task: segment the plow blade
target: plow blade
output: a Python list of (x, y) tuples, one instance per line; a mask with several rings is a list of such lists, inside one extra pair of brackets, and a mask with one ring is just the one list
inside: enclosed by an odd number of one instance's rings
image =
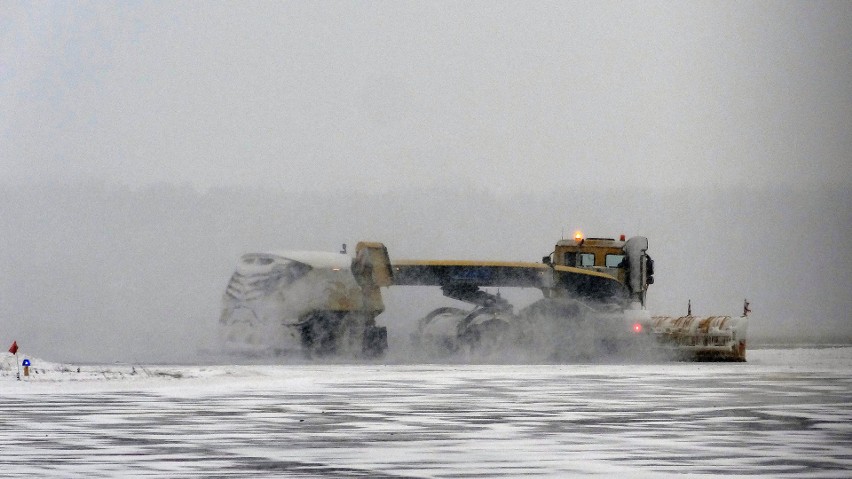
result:
[(746, 342), (748, 321), (748, 317), (714, 316), (703, 317), (693, 316), (672, 317), (664, 316), (653, 316), (651, 323), (651, 332), (664, 347), (670, 348), (680, 356), (686, 359), (692, 359), (702, 361), (746, 361)]

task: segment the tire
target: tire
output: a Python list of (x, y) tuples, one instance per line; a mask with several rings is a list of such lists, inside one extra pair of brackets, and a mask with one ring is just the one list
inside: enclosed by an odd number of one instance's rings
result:
[(337, 353), (337, 347), (339, 339), (341, 318), (338, 314), (331, 312), (323, 311), (320, 311), (309, 314), (303, 322), (301, 330), (301, 343), (304, 350), (309, 356), (314, 354), (320, 356), (332, 355)]

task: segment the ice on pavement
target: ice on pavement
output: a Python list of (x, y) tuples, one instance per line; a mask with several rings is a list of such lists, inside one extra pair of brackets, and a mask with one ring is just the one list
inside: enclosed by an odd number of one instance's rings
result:
[(852, 347), (800, 348), (750, 350), (748, 363), (682, 363), (522, 365), (436, 365), (340, 364), (173, 366), (56, 364), (33, 358), (29, 377), (18, 380), (14, 355), (0, 360), (0, 477), (90, 477), (94, 476), (227, 477), (563, 477), (590, 475), (725, 477), (733, 475), (760, 477), (849, 477), (852, 467)]

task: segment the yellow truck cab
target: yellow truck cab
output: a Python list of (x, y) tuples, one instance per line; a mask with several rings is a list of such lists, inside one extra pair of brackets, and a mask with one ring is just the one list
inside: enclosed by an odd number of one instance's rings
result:
[(653, 262), (646, 252), (648, 246), (647, 239), (643, 237), (634, 237), (627, 240), (623, 234), (618, 240), (611, 238), (585, 238), (579, 230), (573, 238), (558, 240), (552, 255), (543, 259), (554, 266), (580, 269), (608, 276), (614, 279), (628, 290), (632, 299), (644, 306), (647, 286), (653, 283)]
[(625, 243), (624, 236), (619, 240), (608, 238), (584, 238), (579, 233), (572, 239), (557, 241), (553, 257), (554, 264), (564, 266), (581, 268), (601, 272), (613, 276), (623, 283), (625, 282), (625, 273), (627, 265), (625, 260), (626, 256), (623, 250)]

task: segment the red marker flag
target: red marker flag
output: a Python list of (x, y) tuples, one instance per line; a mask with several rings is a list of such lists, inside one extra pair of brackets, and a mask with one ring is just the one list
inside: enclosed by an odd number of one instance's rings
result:
[(18, 350), (18, 346), (15, 340), (13, 343), (9, 349), (9, 352), (12, 354), (16, 354)]

